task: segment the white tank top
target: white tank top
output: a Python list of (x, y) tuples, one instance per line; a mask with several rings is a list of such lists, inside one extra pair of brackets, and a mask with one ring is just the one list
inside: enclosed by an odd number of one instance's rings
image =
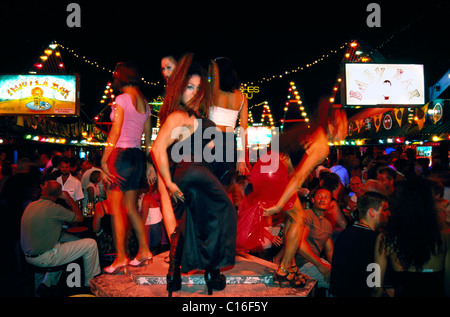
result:
[(215, 106), (211, 106), (209, 113), (209, 119), (215, 123), (217, 125), (223, 126), (230, 127), (234, 128), (236, 124), (239, 113), (244, 103), (245, 99), (243, 93), (243, 100), (239, 110), (236, 110), (219, 107)]

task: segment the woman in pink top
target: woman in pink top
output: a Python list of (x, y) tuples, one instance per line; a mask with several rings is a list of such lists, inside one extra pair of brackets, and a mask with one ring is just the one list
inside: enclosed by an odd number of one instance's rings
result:
[[(151, 111), (147, 101), (139, 89), (140, 78), (136, 65), (129, 63), (118, 63), (113, 75), (115, 87), (123, 93), (116, 97), (113, 115), (113, 123), (108, 138), (101, 164), (105, 175), (105, 181), (110, 186), (107, 197), (111, 199), (112, 206), (123, 206), (123, 208), (113, 208), (114, 227), (117, 256), (112, 265), (103, 269), (107, 273), (116, 273), (128, 265), (137, 266), (148, 263), (152, 258), (145, 236), (144, 225), (141, 218), (137, 212), (137, 196), (141, 177), (143, 173), (144, 163), (144, 154), (141, 149), (141, 142), (142, 133), (145, 132), (145, 155), (149, 154), (149, 143), (151, 139)], [(128, 217), (139, 241), (139, 251), (134, 260), (129, 261), (125, 248), (125, 237), (128, 224)]]

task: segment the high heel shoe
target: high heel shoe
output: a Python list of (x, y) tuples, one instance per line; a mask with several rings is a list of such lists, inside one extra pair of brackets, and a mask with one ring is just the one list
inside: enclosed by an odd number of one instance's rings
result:
[(117, 274), (121, 271), (123, 270), (126, 275), (127, 271), (128, 270), (126, 270), (128, 262), (124, 262), (126, 263), (122, 263), (117, 266), (114, 266), (114, 262), (113, 264), (109, 266), (104, 268), (103, 271), (108, 274)]
[(173, 271), (168, 273), (166, 277), (167, 286), (166, 289), (168, 292), (168, 297), (172, 297), (172, 293), (181, 290), (182, 284), (181, 272), (179, 268), (175, 268)]
[[(303, 287), (306, 283), (300, 279), (299, 278), (296, 274), (297, 273), (290, 271), (286, 270), (284, 267), (280, 266), (278, 267), (286, 274), (282, 275), (278, 274), (276, 271), (274, 275), (273, 274), (274, 282), (276, 279), (281, 289), (286, 281), (292, 288), (299, 288)], [(289, 276), (292, 275), (292, 278), (289, 279), (288, 276)]]
[(213, 290), (218, 290), (220, 291), (226, 288), (226, 277), (222, 274), (220, 274), (220, 270), (211, 270), (213, 271), (206, 270), (204, 276), (207, 287), (208, 292), (208, 296), (213, 294)]
[(130, 266), (137, 267), (145, 266), (153, 263), (153, 257), (144, 258), (140, 260), (136, 259), (138, 258), (136, 257), (128, 263)]
[(166, 288), (169, 297), (172, 297), (172, 293), (181, 290), (182, 285), (181, 270), (181, 256), (184, 244), (184, 240), (177, 227), (171, 235), (171, 246), (169, 254), (169, 269), (166, 278), (167, 287)]
[(293, 265), (291, 268), (291, 272), (295, 274), (301, 282), (305, 284), (306, 286), (306, 283), (310, 277), (308, 275), (301, 273), (297, 265)]

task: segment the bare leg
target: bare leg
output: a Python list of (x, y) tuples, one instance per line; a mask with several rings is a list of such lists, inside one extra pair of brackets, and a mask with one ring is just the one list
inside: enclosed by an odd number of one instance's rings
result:
[(139, 251), (136, 257), (138, 259), (146, 258), (150, 258), (152, 255), (149, 249), (146, 237), (145, 236), (145, 230), (144, 223), (141, 218), (137, 211), (137, 196), (138, 190), (129, 190), (124, 193), (124, 203), (126, 210), (132, 226), (135, 232), (137, 238), (139, 242)]
[(295, 265), (295, 255), (298, 251), (301, 235), (303, 231), (304, 226), (303, 219), (303, 214), (304, 212), (299, 200), (297, 198), (294, 204), (293, 209), (287, 211), (288, 218), (287, 229), (285, 234), (285, 238), (284, 253), (281, 261), (280, 266), (277, 271), (280, 276), (285, 274), (281, 267), (290, 272), (293, 265)]
[(122, 191), (108, 191), (108, 197), (111, 202), (113, 218), (113, 224), (114, 238), (116, 249), (117, 255), (115, 260), (112, 266), (116, 266), (123, 263), (128, 261), (125, 250), (125, 239), (127, 224), (126, 215), (123, 206), (123, 201), (124, 197)]

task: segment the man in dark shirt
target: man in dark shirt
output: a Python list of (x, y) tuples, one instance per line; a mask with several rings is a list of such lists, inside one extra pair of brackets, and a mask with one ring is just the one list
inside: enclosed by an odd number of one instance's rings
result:
[(335, 242), (331, 266), (330, 291), (333, 296), (340, 297), (369, 297), (371, 293), (372, 289), (368, 286), (367, 279), (373, 270), (368, 270), (368, 265), (374, 262), (375, 245), (377, 234), (377, 230), (386, 222), (389, 215), (387, 197), (377, 192), (367, 192), (358, 198), (357, 204), (360, 218), (359, 222), (341, 232)]

